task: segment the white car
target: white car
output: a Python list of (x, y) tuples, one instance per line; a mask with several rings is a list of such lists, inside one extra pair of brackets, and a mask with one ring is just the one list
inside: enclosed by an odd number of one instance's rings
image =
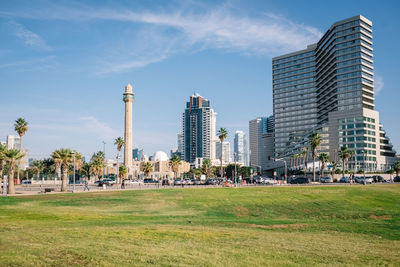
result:
[(332, 183), (333, 181), (334, 180), (330, 177), (321, 177), (320, 180), (321, 183)]
[(272, 178), (264, 178), (264, 179), (263, 183), (268, 184), (277, 184), (277, 180), (276, 180)]
[(138, 180), (134, 179), (136, 180), (130, 180), (130, 183), (133, 184), (143, 184), (143, 181), (142, 180)]

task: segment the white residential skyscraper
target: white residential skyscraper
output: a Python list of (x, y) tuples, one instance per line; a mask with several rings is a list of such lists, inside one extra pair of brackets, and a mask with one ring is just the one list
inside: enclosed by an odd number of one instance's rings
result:
[(236, 162), (241, 163), (246, 166), (248, 166), (248, 149), (247, 138), (246, 134), (242, 131), (236, 131), (234, 139), (234, 152), (236, 155)]
[[(230, 144), (228, 141), (224, 141), (222, 144), (222, 162), (223, 164), (227, 164), (231, 162), (230, 151)], [(221, 144), (220, 140), (217, 140), (216, 145), (216, 155), (217, 159), (220, 159), (221, 157)]]

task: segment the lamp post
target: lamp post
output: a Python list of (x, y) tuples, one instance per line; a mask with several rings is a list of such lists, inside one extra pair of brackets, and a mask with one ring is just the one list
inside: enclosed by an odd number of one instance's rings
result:
[(76, 152), (74, 151), (72, 152), (73, 158), (73, 191), (72, 191), (74, 194), (75, 190), (75, 169), (76, 159), (75, 155), (76, 157)]
[(236, 187), (237, 185), (237, 179), (236, 181), (237, 177), (237, 165), (236, 167), (237, 154), (238, 153), (234, 152), (234, 162), (235, 166), (234, 175), (234, 180)]
[(118, 154), (116, 158), (117, 160), (117, 168), (116, 172), (117, 176), (116, 179), (119, 184), (119, 161), (120, 157)]

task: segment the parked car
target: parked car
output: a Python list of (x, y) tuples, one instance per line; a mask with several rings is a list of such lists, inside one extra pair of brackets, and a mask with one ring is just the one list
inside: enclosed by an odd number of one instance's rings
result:
[(373, 177), (372, 175), (373, 180), (375, 183), (380, 182), (386, 182), (386, 181), (383, 177), (378, 175), (374, 175)]
[(164, 179), (163, 181), (162, 179), (162, 185), (164, 186), (165, 185), (169, 186), (170, 185), (170, 181), (168, 179)]
[(218, 183), (216, 179), (207, 179), (205, 184), (208, 185), (216, 185)]
[(289, 182), (292, 184), (306, 184), (310, 183), (309, 179), (306, 177), (297, 177), (293, 179)]
[(143, 180), (140, 180), (136, 179), (134, 180), (130, 180), (130, 183), (133, 184), (143, 184)]
[(108, 186), (113, 186), (115, 183), (115, 181), (109, 178), (105, 178), (103, 179), (98, 182), (98, 186), (103, 186), (104, 184)]
[(400, 176), (396, 176), (395, 178), (394, 176), (393, 182), (400, 182)]
[(31, 180), (23, 180), (22, 179), (21, 184), (32, 184)]
[(365, 177), (365, 180), (367, 184), (372, 184), (374, 181), (373, 177), (369, 176)]
[(175, 179), (173, 184), (174, 186), (177, 185), (181, 185), (182, 183), (181, 179)]
[(146, 180), (145, 178), (143, 182), (146, 184), (158, 184), (159, 182), (159, 181), (152, 179), (147, 178)]
[(192, 183), (191, 179), (185, 179), (184, 182), (185, 185), (192, 185)]
[(259, 184), (263, 183), (264, 179), (263, 177), (259, 176), (258, 176), (254, 178), (254, 182), (258, 184)]
[(267, 184), (276, 184), (277, 182), (278, 181), (273, 178), (269, 177), (268, 177), (264, 179), (264, 183)]
[(192, 182), (194, 185), (201, 185), (201, 180), (199, 179), (193, 179)]
[(350, 183), (350, 177), (346, 177), (344, 176), (340, 178), (339, 183)]
[(321, 177), (320, 180), (321, 183), (332, 183), (333, 181), (334, 180), (330, 177)]

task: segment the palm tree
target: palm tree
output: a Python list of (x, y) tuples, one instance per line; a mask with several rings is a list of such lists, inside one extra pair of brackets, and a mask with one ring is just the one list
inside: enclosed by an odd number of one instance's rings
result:
[(334, 177), (335, 173), (337, 169), (337, 164), (338, 166), (337, 162), (332, 162), (331, 167), (332, 165), (332, 180), (333, 182), (335, 178)]
[(294, 168), (294, 161), (295, 155), (294, 154), (290, 156), (290, 164), (292, 171)]
[(144, 172), (146, 177), (148, 177), (149, 173), (153, 171), (153, 165), (149, 162), (145, 162), (143, 166), (143, 172)]
[(327, 153), (321, 153), (319, 156), (319, 160), (321, 163), (321, 173), (320, 177), (324, 174), (324, 170), (327, 162), (328, 164), (329, 160), (329, 157)]
[(33, 168), (36, 172), (37, 179), (39, 180), (40, 178), (40, 173), (42, 173), (45, 167), (44, 162), (40, 160), (37, 160), (32, 163)]
[(338, 154), (339, 157), (342, 161), (342, 176), (344, 176), (345, 172), (345, 166), (346, 160), (350, 158), (352, 154), (352, 151), (348, 150), (348, 148), (344, 146), (342, 146)]
[(6, 158), (5, 153), (7, 150), (6, 146), (0, 144), (0, 180), (1, 180), (3, 176), (2, 175), (4, 167), (6, 163)]
[(210, 159), (207, 158), (203, 160), (202, 167), (201, 167), (203, 174), (204, 174), (208, 177), (206, 178), (210, 178), (211, 168), (212, 170), (212, 165)]
[(223, 166), (222, 161), (223, 155), (223, 143), (226, 138), (227, 138), (228, 134), (227, 130), (224, 128), (220, 128), (217, 134), (219, 139), (221, 143), (221, 147), (220, 162), (220, 171), (221, 179), (223, 176)]
[(302, 150), (301, 154), (303, 155), (303, 166), (305, 170), (305, 175), (307, 171), (308, 153), (309, 149), (308, 147), (303, 147)]
[(313, 180), (315, 183), (315, 176), (316, 178), (315, 171), (315, 160), (317, 156), (317, 149), (320, 145), (322, 141), (322, 139), (320, 135), (316, 132), (314, 132), (310, 134), (308, 142), (312, 150), (313, 166)]
[(399, 176), (400, 168), (400, 162), (398, 161), (393, 164), (393, 169), (396, 173), (396, 176)]
[[(18, 118), (15, 122), (14, 126), (15, 131), (17, 132), (20, 137), (20, 146), (19, 150), (22, 151), (22, 137), (28, 130), (28, 122), (26, 121), (22, 118)], [(17, 184), (21, 183), (20, 182), (19, 176), (18, 163), (17, 165)]]
[(119, 163), (120, 153), (125, 144), (125, 142), (122, 137), (119, 137), (115, 139), (114, 145), (118, 146), (117, 147), (117, 169), (119, 172)]
[(11, 194), (15, 194), (14, 181), (14, 171), (15, 163), (19, 160), (25, 156), (25, 153), (17, 149), (10, 149), (3, 152), (7, 161), (8, 161), (10, 165), (9, 166), (8, 175), (9, 179), (8, 186), (8, 193)]
[(126, 175), (128, 172), (127, 168), (123, 165), (119, 167), (119, 173), (118, 173), (120, 178), (123, 179), (127, 176)]
[(181, 160), (179, 156), (175, 154), (174, 154), (172, 158), (169, 161), (169, 165), (172, 169), (172, 170), (174, 173), (174, 178), (176, 178), (178, 171), (179, 173), (179, 168), (181, 164)]
[(68, 173), (69, 165), (72, 161), (73, 159), (73, 155), (70, 149), (60, 148), (62, 149), (57, 150), (52, 153), (52, 157), (56, 163), (56, 161), (57, 161), (61, 163), (61, 171), (62, 181), (61, 192), (66, 192), (67, 188)]

